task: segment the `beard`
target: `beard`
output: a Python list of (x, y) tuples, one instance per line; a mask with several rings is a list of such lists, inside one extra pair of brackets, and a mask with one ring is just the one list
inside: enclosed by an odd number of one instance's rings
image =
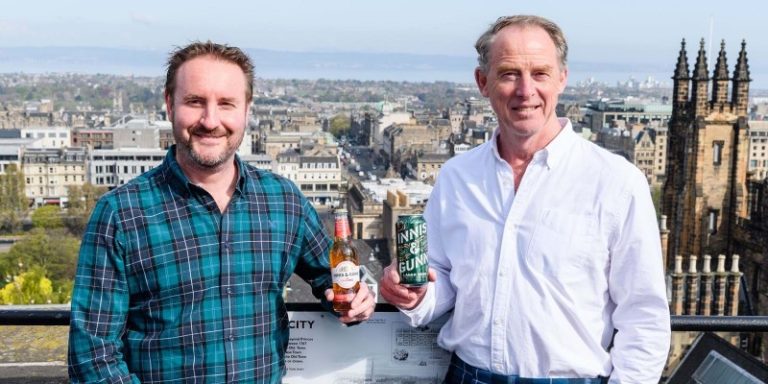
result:
[[(244, 130), (238, 137), (224, 129), (218, 129), (213, 132), (198, 125), (187, 130), (189, 133), (189, 137), (182, 137), (181, 131), (174, 127), (173, 131), (177, 146), (177, 150), (185, 157), (191, 160), (192, 164), (197, 167), (203, 169), (214, 169), (219, 167), (232, 159), (235, 153), (241, 144), (244, 136)], [(194, 138), (202, 136), (226, 137), (226, 147), (218, 153), (212, 154), (203, 154), (195, 148)]]

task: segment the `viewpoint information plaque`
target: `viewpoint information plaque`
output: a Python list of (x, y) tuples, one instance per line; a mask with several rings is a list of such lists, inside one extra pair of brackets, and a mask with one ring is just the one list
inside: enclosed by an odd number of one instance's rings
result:
[(286, 356), (287, 374), (282, 383), (292, 384), (345, 383), (442, 383), (451, 355), (436, 344), (437, 334), (445, 319), (440, 319), (424, 327), (412, 328), (405, 321), (403, 315), (398, 312), (377, 312), (369, 321), (350, 327), (344, 326), (327, 311), (289, 311), (290, 338)]

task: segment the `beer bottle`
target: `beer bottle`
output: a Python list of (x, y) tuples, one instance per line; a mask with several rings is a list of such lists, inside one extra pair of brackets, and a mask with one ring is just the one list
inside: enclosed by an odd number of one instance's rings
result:
[(333, 309), (338, 312), (348, 311), (351, 307), (351, 302), (359, 288), (360, 277), (359, 276), (359, 261), (355, 250), (351, 243), (349, 224), (346, 209), (338, 209), (335, 214), (335, 229), (334, 242), (330, 254), (330, 261), (334, 296), (333, 305)]

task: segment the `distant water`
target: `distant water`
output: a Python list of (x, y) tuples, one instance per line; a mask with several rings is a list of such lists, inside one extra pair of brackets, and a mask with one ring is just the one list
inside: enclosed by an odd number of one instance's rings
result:
[[(270, 79), (324, 79), (339, 80), (384, 81), (429, 82), (445, 81), (463, 84), (474, 84), (474, 68), (470, 64), (464, 69), (395, 69), (335, 68), (298, 68), (267, 66), (261, 66), (256, 62), (256, 77)], [(0, 73), (69, 73), (130, 75), (141, 76), (164, 76), (165, 68), (161, 65), (124, 65), (116, 63), (18, 62), (0, 61)], [(671, 74), (661, 73), (645, 73), (641, 71), (629, 72), (579, 72), (572, 70), (569, 75), (569, 84), (573, 85), (591, 78), (595, 81), (611, 85), (631, 79), (644, 82), (649, 76), (671, 87)]]
[[(263, 78), (329, 79), (340, 80), (348, 79), (423, 82), (445, 81), (467, 84), (474, 84), (475, 57), (342, 52), (325, 53), (284, 52), (255, 49), (246, 49), (254, 61), (257, 76)], [(111, 48), (75, 47), (0, 47), (0, 73), (95, 73), (144, 76), (163, 76), (165, 72), (164, 64), (168, 52)], [(610, 85), (627, 82), (631, 78), (641, 83), (650, 77), (671, 87), (674, 62), (672, 58), (661, 63), (615, 63), (570, 61), (569, 66), (569, 84), (573, 85), (591, 78), (595, 81)], [(750, 62), (752, 89), (768, 89), (768, 66)]]

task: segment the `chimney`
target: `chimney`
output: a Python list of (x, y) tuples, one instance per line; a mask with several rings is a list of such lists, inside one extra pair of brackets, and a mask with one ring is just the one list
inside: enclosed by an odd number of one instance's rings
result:
[(701, 315), (707, 316), (711, 315), (711, 311), (713, 299), (713, 288), (712, 283), (713, 279), (713, 275), (710, 268), (711, 259), (711, 255), (703, 255), (703, 264), (701, 277), (702, 281), (702, 289), (703, 289), (701, 301)]
[(732, 267), (728, 278), (729, 280), (729, 295), (728, 316), (737, 316), (739, 308), (739, 301), (740, 279), (742, 274), (739, 269), (739, 255), (732, 255)]
[(686, 284), (688, 289), (686, 313), (688, 315), (698, 315), (699, 288), (699, 278), (696, 267), (697, 256), (693, 255), (690, 255), (689, 262), (689, 267)]
[(718, 263), (715, 278), (715, 301), (714, 305), (715, 309), (715, 315), (719, 316), (723, 316), (725, 313), (726, 285), (727, 274), (725, 270), (725, 255), (722, 254), (718, 256)]
[(672, 307), (671, 311), (673, 315), (683, 315), (684, 287), (684, 276), (682, 268), (682, 261), (683, 257), (680, 255), (675, 255), (675, 265), (674, 270), (671, 276), (672, 278)]

